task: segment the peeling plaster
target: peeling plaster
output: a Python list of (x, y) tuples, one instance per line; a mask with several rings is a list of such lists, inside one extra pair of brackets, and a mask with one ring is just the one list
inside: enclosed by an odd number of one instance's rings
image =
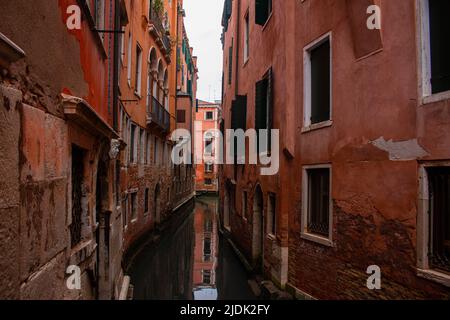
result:
[(371, 141), (371, 144), (380, 149), (385, 151), (389, 153), (389, 159), (392, 161), (409, 161), (424, 157), (430, 154), (426, 150), (419, 145), (417, 139), (415, 139), (404, 141), (394, 142), (392, 139), (388, 141), (385, 140), (383, 136), (377, 139), (378, 140)]

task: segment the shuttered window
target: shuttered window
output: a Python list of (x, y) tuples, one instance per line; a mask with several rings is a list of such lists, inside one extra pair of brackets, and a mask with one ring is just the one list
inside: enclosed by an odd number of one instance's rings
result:
[(235, 101), (234, 99), (232, 102), (232, 119), (231, 128), (234, 130), (241, 129), (245, 131), (246, 129), (247, 107), (247, 96), (237, 96)]
[(438, 168), (429, 168), (428, 171), (429, 193), (430, 223), (430, 234), (429, 263), (432, 268), (450, 272), (450, 167)]
[(259, 25), (265, 25), (272, 12), (272, 0), (255, 0), (255, 23)]
[(431, 85), (433, 94), (450, 90), (450, 43), (449, 39), (450, 31), (450, 20), (448, 17), (450, 10), (450, 1), (434, 0), (429, 0), (430, 39), (431, 59)]
[[(270, 152), (271, 148), (271, 138), (270, 129), (273, 129), (273, 74), (272, 69), (270, 69), (262, 80), (256, 83), (255, 104), (255, 129), (257, 130), (258, 140), (258, 147), (259, 152)], [(269, 130), (267, 136), (267, 141), (263, 141), (264, 146), (261, 150), (260, 142), (261, 136), (259, 130)]]

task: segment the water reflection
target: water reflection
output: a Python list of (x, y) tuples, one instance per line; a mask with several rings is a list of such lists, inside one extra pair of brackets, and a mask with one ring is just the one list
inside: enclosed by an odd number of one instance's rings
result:
[(255, 298), (250, 289), (247, 282), (247, 274), (228, 243), (219, 236), (217, 221), (217, 215), (218, 201), (216, 197), (205, 196), (196, 199), (195, 209), (186, 209), (191, 211), (182, 224), (164, 231), (157, 245), (149, 245), (143, 248), (133, 261), (128, 273), (134, 286), (134, 299), (159, 299), (170, 300), (174, 299), (197, 300), (224, 300), (233, 299), (242, 300)]

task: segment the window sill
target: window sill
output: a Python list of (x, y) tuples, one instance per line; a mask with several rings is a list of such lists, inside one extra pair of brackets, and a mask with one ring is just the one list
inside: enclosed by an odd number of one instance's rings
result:
[(244, 62), (242, 67), (244, 67), (242, 68), (246, 67), (250, 59), (251, 58), (247, 57), (245, 59), (244, 57)]
[(140, 94), (136, 91), (135, 90), (134, 94), (140, 101), (142, 98), (141, 94)]
[(310, 241), (315, 242), (322, 245), (329, 247), (333, 247), (334, 245), (332, 241), (328, 238), (326, 238), (322, 236), (312, 234), (304, 232), (301, 233), (301, 238)]
[(450, 275), (434, 270), (417, 269), (417, 276), (422, 278), (436, 282), (447, 287), (450, 287)]
[(134, 224), (139, 220), (136, 218), (135, 218), (131, 220), (131, 223)]
[(333, 125), (333, 121), (331, 120), (327, 120), (329, 121), (319, 122), (321, 123), (312, 124), (306, 127), (303, 127), (301, 131), (302, 133), (306, 133), (324, 128), (330, 127)]
[(450, 90), (448, 91), (446, 91), (428, 96), (422, 98), (422, 105), (425, 105), (434, 103), (439, 102), (445, 100), (450, 100)]

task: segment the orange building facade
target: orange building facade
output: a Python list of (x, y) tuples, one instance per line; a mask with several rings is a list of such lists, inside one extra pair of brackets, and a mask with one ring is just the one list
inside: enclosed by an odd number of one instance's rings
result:
[(197, 143), (197, 146), (202, 145), (199, 149), (199, 153), (195, 155), (197, 159), (196, 170), (196, 180), (195, 189), (197, 194), (206, 193), (218, 193), (218, 165), (215, 161), (219, 146), (216, 135), (220, 128), (221, 110), (220, 103), (212, 103), (200, 100), (198, 100), (195, 114), (194, 131), (196, 137), (201, 137), (200, 142)]
[[(182, 1), (93, 0), (25, 1), (2, 1), (0, 25), (0, 148), (2, 155), (0, 194), (0, 248), (0, 297), (11, 299), (126, 299), (130, 297), (130, 279), (126, 274), (124, 258), (146, 234), (175, 214), (176, 210), (193, 198), (194, 180), (186, 180), (183, 193), (175, 176), (176, 168), (171, 162), (172, 141), (171, 134), (176, 127), (177, 90), (176, 85), (180, 71), (176, 68), (178, 40), (187, 36), (178, 32), (184, 16)], [(192, 86), (192, 95), (195, 100), (196, 85)]]

